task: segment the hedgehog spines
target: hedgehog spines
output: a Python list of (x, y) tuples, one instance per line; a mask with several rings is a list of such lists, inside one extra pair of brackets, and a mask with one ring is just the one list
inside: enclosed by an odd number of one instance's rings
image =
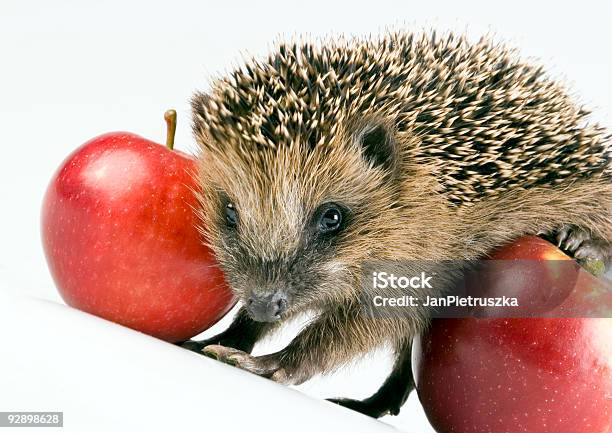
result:
[(466, 37), (423, 32), (420, 36), (412, 33), (394, 33), (378, 39), (359, 39), (332, 41), (319, 45), (309, 42), (282, 44), (264, 60), (248, 62), (228, 77), (215, 82), (211, 96), (194, 98), (195, 130), (213, 137), (205, 146), (236, 146), (243, 155), (273, 152), (280, 147), (300, 144), (306, 152), (314, 147), (341, 145), (340, 135), (361, 118), (381, 117), (395, 126), (399, 146), (411, 146), (401, 150), (413, 158), (430, 163), (450, 201), (458, 205), (468, 205), (485, 197), (511, 189), (558, 184), (570, 178), (589, 175), (610, 177), (610, 138), (600, 126), (587, 124), (588, 112), (573, 102), (562, 85), (548, 78), (541, 66), (521, 61), (515, 51), (484, 38), (471, 44)]

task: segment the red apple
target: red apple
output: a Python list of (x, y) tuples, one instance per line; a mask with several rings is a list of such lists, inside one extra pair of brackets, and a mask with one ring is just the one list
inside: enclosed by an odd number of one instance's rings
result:
[[(516, 432), (559, 433), (603, 433), (612, 431), (612, 319), (587, 317), (609, 317), (610, 297), (610, 283), (591, 276), (586, 271), (578, 269), (572, 278), (576, 287), (555, 311), (569, 314), (581, 312), (583, 317), (511, 318), (486, 318), (434, 319), (426, 333), (414, 339), (413, 356), (413, 370), (419, 398), (433, 427), (440, 433), (512, 433)], [(551, 244), (536, 237), (526, 237), (494, 253), (490, 258), (499, 260), (518, 259), (558, 260), (564, 258), (563, 253)], [(535, 276), (542, 280), (516, 275), (517, 292), (523, 293), (531, 287), (538, 286), (539, 297), (544, 280), (551, 287), (555, 285), (554, 274), (547, 271)], [(491, 293), (500, 293), (494, 281), (489, 281)]]
[(611, 311), (606, 311), (612, 304), (612, 291), (606, 294), (604, 281), (595, 279), (592, 275), (582, 269), (578, 263), (547, 241), (536, 236), (525, 236), (493, 252), (489, 259), (483, 261), (477, 272), (471, 273), (466, 280), (467, 293), (473, 296), (514, 297), (518, 298), (519, 308), (511, 309), (504, 307), (477, 307), (472, 311), (475, 317), (607, 317)]
[(44, 199), (42, 213), (42, 240), (49, 268), (62, 297), (71, 306), (171, 342), (189, 339), (216, 323), (236, 303), (210, 250), (203, 243), (197, 224), (194, 171), (194, 157), (172, 149), (176, 113), (168, 113), (168, 146), (163, 146), (131, 133), (119, 132), (102, 135), (86, 143), (69, 155), (52, 178)]

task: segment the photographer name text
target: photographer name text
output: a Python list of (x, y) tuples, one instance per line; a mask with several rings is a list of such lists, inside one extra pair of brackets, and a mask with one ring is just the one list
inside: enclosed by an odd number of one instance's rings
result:
[[(420, 307), (418, 306), (430, 307), (518, 307), (519, 303), (517, 297), (482, 297), (450, 295), (442, 296), (427, 296), (423, 299), (413, 295), (406, 295), (395, 297), (377, 295), (372, 297), (372, 302), (375, 307)], [(428, 275), (424, 272), (414, 276), (402, 276), (398, 277), (391, 273), (383, 272), (372, 272), (372, 285), (374, 289), (384, 289), (388, 288), (399, 289), (432, 289), (432, 279), (434, 275)]]

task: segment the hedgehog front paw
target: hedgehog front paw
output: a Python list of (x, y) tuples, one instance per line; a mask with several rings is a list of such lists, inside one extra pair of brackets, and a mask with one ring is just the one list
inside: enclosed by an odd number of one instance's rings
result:
[(209, 345), (202, 350), (202, 353), (207, 356), (218, 360), (225, 363), (242, 369), (263, 377), (268, 378), (276, 382), (289, 385), (301, 383), (307, 379), (304, 375), (298, 374), (297, 370), (284, 364), (280, 355), (280, 352), (268, 355), (258, 356), (253, 356), (245, 352), (232, 348), (219, 345)]
[(612, 246), (606, 241), (598, 237), (592, 235), (588, 230), (572, 225), (566, 225), (557, 232), (556, 237), (557, 245), (576, 259), (580, 261), (600, 261), (607, 265), (612, 255)]
[(255, 374), (266, 377), (271, 376), (278, 367), (269, 362), (262, 362), (259, 358), (237, 349), (220, 345), (209, 345), (202, 349), (202, 353), (209, 357), (230, 365), (235, 366)]

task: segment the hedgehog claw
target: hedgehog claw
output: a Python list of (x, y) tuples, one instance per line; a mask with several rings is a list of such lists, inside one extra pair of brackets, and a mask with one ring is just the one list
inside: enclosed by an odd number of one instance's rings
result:
[(562, 244), (566, 239), (568, 237), (569, 231), (569, 226), (566, 226), (559, 230), (557, 234), (557, 246), (562, 249)]
[(591, 236), (589, 232), (581, 228), (574, 226), (564, 226), (557, 234), (558, 246), (567, 252), (571, 253), (573, 255), (583, 242), (591, 238)]

